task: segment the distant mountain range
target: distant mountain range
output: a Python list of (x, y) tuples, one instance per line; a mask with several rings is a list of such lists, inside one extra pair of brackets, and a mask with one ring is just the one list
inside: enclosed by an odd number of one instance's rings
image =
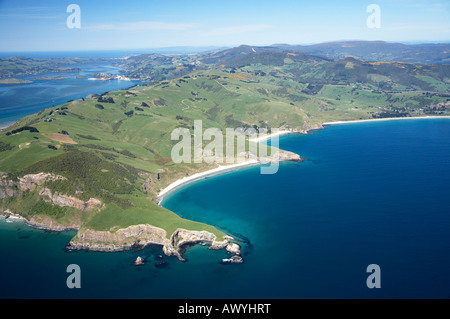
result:
[(395, 61), (409, 63), (432, 64), (450, 64), (450, 43), (432, 44), (420, 44), (410, 45), (398, 43), (392, 43), (381, 41), (344, 41), (342, 42), (333, 42), (310, 45), (300, 45), (276, 44), (269, 46), (256, 46), (242, 45), (238, 47), (223, 50), (212, 53), (204, 57), (205, 63), (215, 63), (222, 62), (238, 58), (250, 53), (270, 52), (274, 53), (281, 52), (299, 52), (331, 59), (343, 59), (347, 57), (352, 57), (360, 60), (371, 61), (384, 61), (391, 62)]

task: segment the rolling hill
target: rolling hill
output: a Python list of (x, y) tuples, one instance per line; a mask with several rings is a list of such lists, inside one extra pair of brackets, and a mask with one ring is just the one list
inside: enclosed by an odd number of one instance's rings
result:
[(170, 154), (176, 142), (171, 139), (171, 134), (177, 127), (192, 131), (195, 119), (203, 121), (203, 129), (216, 128), (223, 131), (227, 128), (275, 128), (304, 133), (311, 129), (321, 128), (323, 122), (393, 117), (407, 117), (450, 114), (450, 65), (428, 65), (400, 62), (372, 62), (353, 58), (335, 59), (278, 48), (241, 46), (233, 49), (200, 55), (173, 57), (158, 55), (137, 56), (120, 62), (127, 72), (153, 79), (151, 84), (138, 86), (125, 90), (107, 92), (103, 95), (69, 102), (23, 118), (0, 135), (0, 209), (4, 212), (19, 214), (32, 223), (54, 229), (79, 228), (69, 247), (111, 251), (151, 243), (163, 244), (166, 253), (181, 256), (179, 249), (187, 242), (208, 241), (221, 248), (230, 239), (220, 228), (184, 219), (158, 205), (158, 193), (175, 180), (217, 167), (217, 163), (175, 164)]

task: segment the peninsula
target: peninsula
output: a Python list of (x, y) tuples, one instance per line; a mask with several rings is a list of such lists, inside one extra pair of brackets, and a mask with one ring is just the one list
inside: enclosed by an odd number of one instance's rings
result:
[[(227, 128), (260, 131), (278, 128), (278, 134), (305, 133), (332, 123), (390, 118), (411, 118), (450, 115), (448, 99), (450, 69), (448, 65), (433, 65), (393, 62), (382, 63), (351, 58), (333, 59), (287, 50), (268, 50), (258, 47), (242, 46), (209, 54), (184, 56), (173, 59), (143, 55), (121, 61), (127, 78), (165, 78), (124, 90), (112, 91), (48, 108), (19, 120), (0, 134), (0, 212), (13, 218), (20, 216), (33, 226), (54, 230), (77, 229), (77, 233), (67, 245), (67, 249), (83, 249), (103, 251), (118, 251), (151, 244), (161, 245), (164, 253), (183, 260), (183, 251), (188, 244), (205, 243), (212, 249), (225, 249), (237, 257), (226, 259), (233, 262), (242, 262), (236, 240), (217, 227), (184, 219), (159, 205), (164, 196), (184, 185), (214, 174), (219, 174), (276, 160), (301, 161), (301, 156), (270, 146), (269, 156), (261, 158), (247, 150), (247, 161), (229, 165), (213, 163), (175, 163), (170, 155), (176, 142), (170, 137), (173, 131), (180, 128), (190, 131), (197, 120), (203, 121), (203, 129), (215, 128), (224, 132)], [(246, 147), (263, 141), (270, 136), (246, 137)], [(157, 68), (145, 68), (152, 61), (158, 61)], [(107, 80), (112, 75), (98, 75)]]

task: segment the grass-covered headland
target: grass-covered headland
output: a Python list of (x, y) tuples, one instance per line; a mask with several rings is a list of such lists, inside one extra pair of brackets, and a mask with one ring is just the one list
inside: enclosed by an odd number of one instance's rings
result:
[[(202, 120), (204, 131), (208, 128), (276, 128), (300, 132), (321, 127), (322, 123), (332, 121), (431, 115), (449, 115), (450, 69), (448, 65), (423, 65), (394, 62), (367, 62), (352, 58), (337, 60), (295, 52), (252, 52), (186, 58), (188, 63), (193, 59), (203, 60), (179, 77), (175, 76), (143, 86), (138, 86), (124, 90), (108, 92), (96, 98), (71, 101), (26, 117), (0, 134), (0, 210), (21, 215), (32, 222), (53, 227), (78, 227), (79, 232), (72, 242), (93, 246), (102, 244), (106, 247), (161, 241), (160, 236), (175, 243), (173, 234), (179, 229), (212, 233), (217, 241), (223, 241), (225, 234), (216, 227), (184, 219), (158, 205), (158, 193), (177, 179), (216, 167), (216, 163), (176, 164), (171, 160), (171, 149), (178, 142), (170, 140), (174, 128), (185, 128), (193, 131), (194, 120)], [(149, 225), (164, 230), (165, 234), (156, 236), (143, 226), (137, 234), (124, 239), (121, 230), (139, 225)], [(50, 174), (45, 179), (40, 173)], [(196, 238), (207, 238), (197, 233)]]

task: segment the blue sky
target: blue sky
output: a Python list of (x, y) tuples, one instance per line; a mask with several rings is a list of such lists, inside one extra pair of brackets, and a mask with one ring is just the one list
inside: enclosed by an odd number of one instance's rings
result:
[[(388, 1), (368, 0), (324, 0), (320, 1), (284, 0), (269, 1), (261, 0), (207, 0), (140, 0), (117, 1), (113, 0), (0, 0), (0, 51), (53, 51), (139, 49), (175, 46), (234, 46), (242, 44), (259, 45), (268, 45), (276, 43), (305, 44), (344, 40), (381, 40), (395, 42), (450, 42), (450, 0), (392, 0)], [(81, 6), (81, 29), (69, 29), (65, 21), (70, 14), (65, 11), (71, 3)], [(370, 14), (365, 11), (370, 4), (377, 4), (381, 10), (381, 28), (368, 28), (366, 22)]]

